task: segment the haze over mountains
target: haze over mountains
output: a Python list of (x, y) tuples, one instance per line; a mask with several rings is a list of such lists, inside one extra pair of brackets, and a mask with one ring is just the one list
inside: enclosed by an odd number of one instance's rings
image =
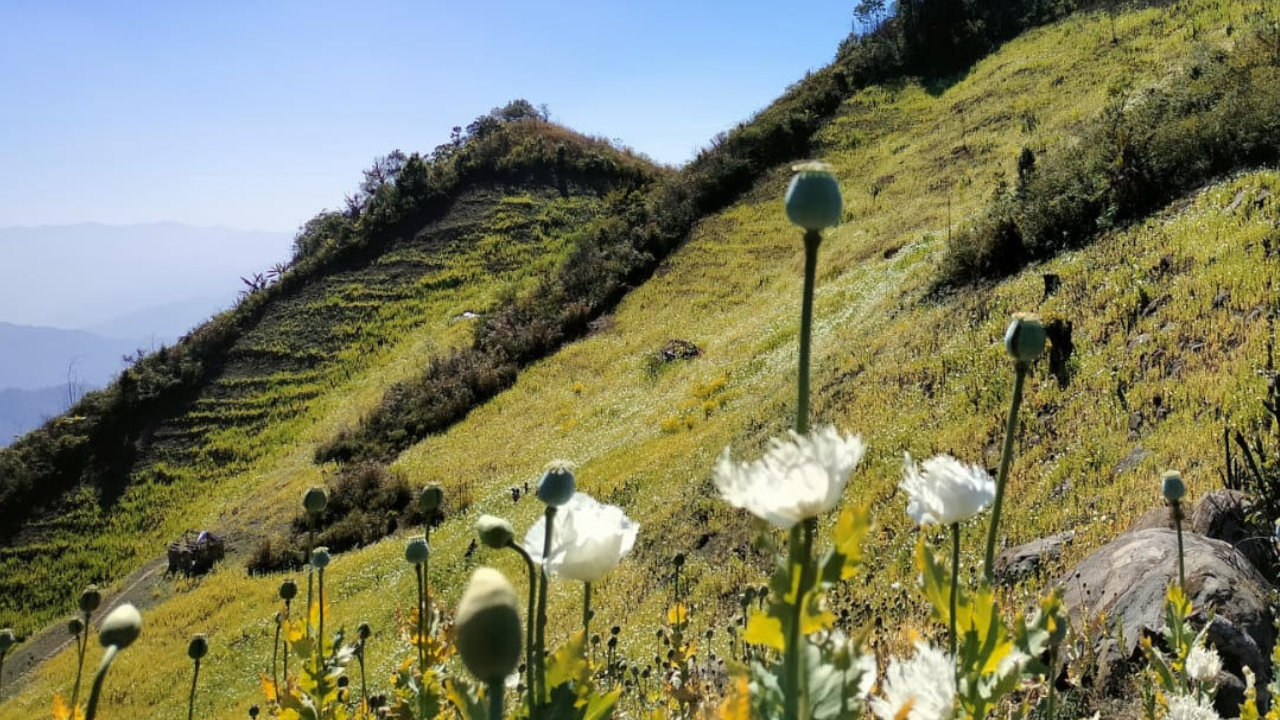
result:
[(0, 228), (0, 348), (7, 350), (0, 358), (0, 446), (68, 407), (73, 397), (106, 384), (123, 366), (123, 355), (173, 342), (192, 327), (232, 303), (244, 285), (240, 278), (289, 259), (291, 234), (165, 223), (116, 226), (87, 223), (74, 225)]

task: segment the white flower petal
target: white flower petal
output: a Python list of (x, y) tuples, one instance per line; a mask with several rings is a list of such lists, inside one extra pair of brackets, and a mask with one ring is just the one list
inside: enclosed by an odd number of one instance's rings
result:
[(1185, 662), (1185, 669), (1188, 677), (1196, 682), (1213, 683), (1222, 669), (1222, 662), (1216, 650), (1199, 645), (1195, 645), (1189, 652)]
[(903, 477), (899, 487), (908, 495), (907, 513), (918, 524), (931, 524), (949, 525), (967, 520), (981, 512), (993, 501), (996, 489), (994, 480), (979, 466), (966, 465), (946, 454), (933, 457), (918, 466), (905, 454)]
[(1168, 698), (1168, 712), (1166, 716), (1167, 720), (1220, 720), (1220, 717), (1213, 708), (1211, 701), (1207, 698), (1197, 698), (1185, 695), (1174, 695)]
[(543, 559), (546, 522), (545, 517), (538, 520), (528, 532), (522, 544), (524, 548), (537, 563), (546, 565), (548, 572), (552, 575), (582, 582), (595, 582), (601, 579), (621, 561), (634, 547), (639, 528), (619, 507), (600, 503), (585, 493), (578, 492), (557, 511), (553, 525), (550, 557)]
[(923, 642), (916, 642), (916, 653), (911, 659), (904, 661), (896, 658), (891, 661), (882, 687), (883, 696), (874, 698), (869, 702), (873, 713), (879, 720), (897, 720), (909, 703), (906, 720), (951, 720), (955, 713), (955, 663), (950, 655)]
[(860, 437), (843, 435), (833, 427), (827, 425), (804, 437), (792, 432), (788, 440), (772, 439), (768, 450), (761, 459), (750, 463), (734, 463), (728, 448), (722, 453), (713, 471), (714, 481), (723, 499), (735, 507), (741, 508), (779, 528), (788, 529), (801, 521), (829, 512), (839, 501), (851, 473), (865, 453), (865, 446)]

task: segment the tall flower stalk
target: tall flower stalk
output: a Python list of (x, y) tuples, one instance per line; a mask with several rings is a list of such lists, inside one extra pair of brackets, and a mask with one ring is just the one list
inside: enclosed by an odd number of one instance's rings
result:
[(367, 674), (365, 664), (365, 652), (367, 643), (371, 635), (371, 628), (368, 622), (362, 622), (358, 627), (357, 634), (358, 642), (355, 649), (355, 655), (359, 664), (361, 675), (361, 708), (368, 710)]
[[(292, 601), (297, 595), (298, 589), (295, 581), (291, 579), (282, 582), (279, 591), (279, 596), (284, 602), (283, 622), (277, 626), (277, 635), (279, 635), (280, 626), (288, 623), (290, 619)], [(283, 680), (286, 685), (289, 681), (289, 641), (283, 642)], [(278, 705), (280, 701), (279, 682), (276, 688), (276, 701)]]
[(919, 525), (934, 524), (949, 527), (952, 541), (952, 560), (949, 607), (950, 652), (954, 658), (957, 648), (957, 630), (956, 626), (961, 533), (960, 524), (983, 511), (991, 503), (996, 491), (996, 485), (985, 471), (977, 466), (966, 465), (947, 455), (936, 456), (917, 466), (907, 454), (904, 459), (904, 475), (900, 487), (908, 496), (907, 514)]
[[(799, 347), (795, 433), (805, 437), (809, 431), (812, 322), (817, 263), (822, 229), (839, 223), (842, 210), (842, 199), (837, 180), (826, 166), (815, 163), (799, 165), (785, 196), (785, 210), (789, 220), (804, 229), (804, 272)], [(797, 598), (787, 640), (784, 662), (784, 717), (788, 720), (800, 720), (803, 705), (801, 625), (804, 603), (802, 598)], [(812, 544), (816, 529), (816, 517), (811, 517), (792, 527), (790, 533), (789, 548), (790, 562), (801, 569), (801, 588), (809, 588), (813, 582)]]
[(189, 643), (188, 654), (194, 664), (193, 677), (189, 697), (189, 707), (188, 720), (194, 720), (194, 709), (197, 686), (199, 676), (201, 661), (208, 651), (208, 640), (205, 635), (199, 634), (192, 637)]
[[(565, 461), (557, 460), (549, 464), (538, 486), (537, 496), (546, 506), (542, 523), (542, 546), (538, 548), (525, 548), (532, 557), (536, 551), (541, 564), (537, 603), (534, 659), (536, 668), (534, 698), (532, 704), (534, 718), (538, 717), (540, 704), (547, 698), (545, 657), (546, 647), (547, 599), (549, 580), (549, 563), (556, 518), (558, 510), (572, 499), (576, 491), (576, 483), (571, 464)], [(539, 526), (535, 525), (530, 533), (531, 537)], [(526, 546), (531, 538), (526, 537)]]
[(106, 675), (111, 665), (121, 650), (125, 649), (135, 641), (141, 632), (142, 619), (136, 608), (130, 604), (123, 604), (114, 610), (103, 620), (99, 634), (99, 641), (106, 649), (93, 682), (84, 720), (94, 720)]
[[(440, 485), (433, 484), (424, 488), (419, 497), (419, 506), (424, 518), (424, 524), (423, 539), (429, 550), (431, 529), (440, 513), (444, 500), (444, 491)], [(422, 568), (424, 590), (423, 599), (423, 608), (430, 615), (432, 614), (431, 592), (429, 567), (430, 553), (428, 553)], [(430, 625), (430, 616), (426, 622)]]
[(327, 506), (327, 494), (323, 487), (317, 487), (308, 488), (303, 497), (303, 504), (308, 517), (308, 537), (305, 561), (307, 565), (307, 601), (305, 611), (306, 616), (305, 620), (307, 633), (312, 633), (311, 616), (311, 610), (314, 593), (314, 582), (312, 561), (317, 522)]
[(92, 613), (99, 607), (101, 600), (101, 593), (96, 586), (91, 585), (82, 590), (77, 603), (83, 616), (80, 622), (80, 632), (75, 633), (77, 645), (78, 657), (76, 677), (72, 695), (71, 707), (74, 711), (78, 706), (78, 695), (82, 679), (84, 660), (87, 653), (88, 637)]
[(538, 588), (538, 572), (531, 554), (514, 541), (515, 535), (513, 526), (505, 519), (486, 514), (479, 518), (476, 525), (477, 532), (483, 543), (494, 549), (511, 549), (521, 557), (525, 564), (528, 577), (528, 594), (526, 608), (525, 639), (525, 692), (531, 715), (534, 711), (534, 685), (535, 681), (534, 658), (534, 618)]
[(425, 638), (427, 630), (426, 584), (424, 568), (430, 556), (429, 546), (424, 538), (412, 538), (406, 546), (405, 555), (406, 561), (414, 567), (417, 584), (416, 613), (416, 639), (415, 644), (418, 655), (419, 672), (425, 675), (426, 671), (426, 647)]
[(996, 495), (985, 549), (984, 577), (988, 584), (994, 584), (994, 571), (995, 549), (1008, 473), (1011, 462), (1019, 408), (1021, 403), (1026, 376), (1032, 364), (1045, 350), (1045, 331), (1038, 317), (1027, 314), (1017, 314), (1006, 331), (1005, 340), (1006, 351), (1015, 361), (1015, 381), (1010, 409), (1006, 424), (1000, 464), (996, 482)]
[(327, 684), (326, 669), (324, 660), (326, 639), (325, 632), (325, 615), (324, 580), (325, 570), (330, 561), (330, 554), (325, 546), (313, 549), (311, 560), (311, 566), (316, 572), (317, 578), (316, 582), (318, 599), (317, 612), (318, 626), (317, 630), (315, 664), (317, 689), (315, 694), (319, 698), (324, 698), (327, 693)]
[(1175, 526), (1178, 549), (1178, 568), (1179, 586), (1184, 594), (1188, 592), (1185, 573), (1184, 560), (1184, 551), (1182, 529), (1182, 521), (1184, 517), (1182, 506), (1182, 500), (1186, 493), (1186, 487), (1180, 472), (1173, 470), (1169, 470), (1162, 475), (1162, 494), (1170, 507)]

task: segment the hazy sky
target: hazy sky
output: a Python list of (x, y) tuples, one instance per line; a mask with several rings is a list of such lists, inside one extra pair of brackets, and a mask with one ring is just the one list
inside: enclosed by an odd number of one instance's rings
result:
[(603, 0), (356, 2), (64, 2), (0, 0), (0, 227), (97, 221), (118, 224), (163, 220), (290, 232), (323, 207), (336, 207), (373, 157), (395, 148), (425, 151), (446, 140), (451, 128), (517, 96), (549, 105), (554, 119), (583, 131), (615, 138), (663, 162), (682, 163), (712, 136), (761, 108), (807, 71), (826, 64), (851, 27), (853, 0), (808, 2)]

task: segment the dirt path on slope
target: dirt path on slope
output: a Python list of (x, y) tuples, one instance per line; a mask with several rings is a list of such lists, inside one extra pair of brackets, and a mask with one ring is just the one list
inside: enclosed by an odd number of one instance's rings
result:
[[(5, 657), (3, 672), (0, 684), (3, 688), (3, 697), (10, 697), (19, 692), (32, 673), (44, 663), (73, 644), (73, 637), (67, 632), (66, 621), (72, 617), (69, 613), (64, 620), (59, 621), (30, 637)], [(167, 567), (167, 558), (161, 557), (149, 562), (125, 578), (117, 592), (104, 595), (102, 605), (94, 614), (93, 624), (95, 628), (106, 615), (121, 604), (131, 603), (143, 610), (156, 603), (154, 591), (158, 586)], [(66, 678), (66, 688), (62, 691), (64, 695), (69, 695), (70, 687), (74, 680), (74, 676)], [(91, 645), (97, 647), (96, 632), (89, 637)], [(91, 675), (95, 668), (86, 664), (86, 676)], [(69, 598), (68, 607), (75, 608), (75, 598)]]

